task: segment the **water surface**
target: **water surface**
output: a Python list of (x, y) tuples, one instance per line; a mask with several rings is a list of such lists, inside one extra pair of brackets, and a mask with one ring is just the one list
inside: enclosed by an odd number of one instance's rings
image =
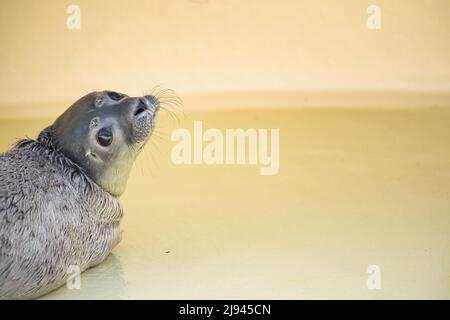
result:
[[(125, 209), (123, 240), (103, 264), (82, 274), (81, 290), (58, 289), (44, 298), (230, 299), (385, 298), (450, 298), (450, 109), (388, 110), (317, 109), (288, 110), (239, 110), (190, 113), (178, 123), (165, 116), (154, 138), (137, 161), (122, 199)], [(193, 120), (202, 120), (204, 128), (280, 128), (280, 168), (278, 176), (261, 176), (257, 165), (174, 165), (170, 159), (172, 129), (179, 126), (192, 130)], [(49, 118), (0, 119), (0, 150), (5, 151), (16, 138), (26, 136), (35, 137), (41, 129), (53, 121)], [(382, 290), (368, 290), (366, 269), (370, 265), (378, 265), (382, 272)]]

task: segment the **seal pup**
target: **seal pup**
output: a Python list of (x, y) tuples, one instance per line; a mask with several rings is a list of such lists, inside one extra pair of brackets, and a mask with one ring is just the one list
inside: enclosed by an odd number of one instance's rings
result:
[(124, 191), (130, 171), (135, 160), (153, 132), (160, 103), (155, 96), (132, 97), (112, 91), (91, 92), (78, 100), (48, 127), (43, 130), (36, 139), (24, 139), (19, 141), (8, 151), (0, 155), (0, 299), (25, 299), (38, 297), (64, 284), (70, 275), (69, 268), (77, 267), (81, 272), (102, 262), (121, 239), (120, 221), (123, 215), (123, 210), (118, 198)]

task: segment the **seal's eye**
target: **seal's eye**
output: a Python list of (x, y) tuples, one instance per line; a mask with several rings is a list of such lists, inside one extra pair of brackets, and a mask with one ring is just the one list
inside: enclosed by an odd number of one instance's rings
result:
[(112, 128), (103, 128), (99, 130), (97, 134), (97, 140), (99, 144), (105, 147), (109, 146), (112, 142), (113, 136), (111, 129)]
[(122, 99), (122, 95), (118, 93), (114, 92), (109, 92), (107, 93), (110, 98), (115, 101), (118, 101)]

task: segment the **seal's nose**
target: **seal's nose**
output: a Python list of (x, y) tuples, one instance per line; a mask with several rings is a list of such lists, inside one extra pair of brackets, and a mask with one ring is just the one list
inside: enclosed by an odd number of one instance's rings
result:
[(133, 114), (136, 118), (137, 117), (146, 111), (150, 109), (148, 102), (143, 98), (139, 98)]
[(151, 95), (148, 95), (143, 98), (150, 104), (151, 108), (155, 110), (156, 111), (158, 111), (160, 107), (160, 104), (157, 98)]
[(156, 98), (152, 96), (146, 96), (138, 98), (138, 102), (135, 107), (133, 114), (135, 117), (139, 117), (142, 114), (147, 111), (151, 111), (151, 113), (156, 113), (159, 109), (159, 104)]

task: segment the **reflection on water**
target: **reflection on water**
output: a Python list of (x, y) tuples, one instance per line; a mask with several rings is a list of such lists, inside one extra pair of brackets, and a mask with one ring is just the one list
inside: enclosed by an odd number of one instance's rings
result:
[[(51, 293), (44, 298), (171, 298), (179, 299), (218, 298), (442, 298), (450, 298), (450, 129), (450, 109), (394, 110), (321, 109), (292, 110), (241, 110), (190, 113), (179, 125), (192, 130), (193, 120), (202, 120), (205, 128), (280, 128), (280, 170), (276, 176), (260, 176), (258, 165), (174, 165), (170, 159), (171, 142), (169, 136), (176, 124), (163, 116), (156, 133), (137, 161), (122, 199), (125, 209), (123, 240), (104, 263), (82, 275), (82, 291), (69, 291), (64, 288)], [(21, 119), (0, 120), (0, 150), (5, 150), (14, 139), (26, 135), (35, 136), (40, 129), (51, 123), (51, 119)], [(379, 265), (382, 273), (382, 290), (368, 290), (366, 269), (369, 265)]]
[(126, 287), (126, 282), (123, 277), (123, 270), (119, 258), (114, 254), (110, 254), (103, 263), (93, 268), (87, 270), (81, 274), (81, 284), (80, 289), (69, 289), (65, 286), (60, 287), (60, 288), (46, 295), (41, 299), (84, 299), (88, 298), (93, 299), (122, 299), (124, 296), (124, 291)]

